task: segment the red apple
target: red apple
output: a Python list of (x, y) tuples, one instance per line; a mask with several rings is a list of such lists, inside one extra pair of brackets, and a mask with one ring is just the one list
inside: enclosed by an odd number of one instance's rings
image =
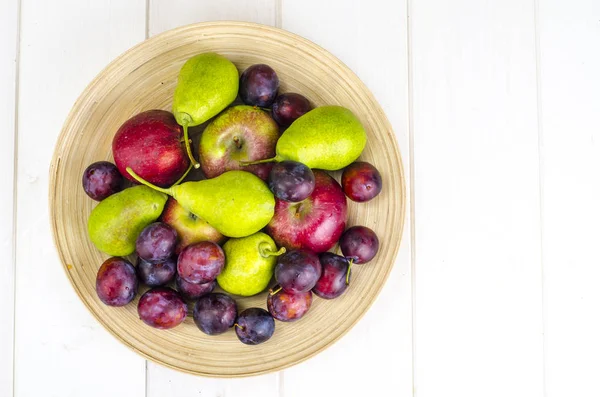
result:
[(162, 110), (150, 110), (138, 114), (126, 121), (119, 129), (113, 138), (112, 147), (114, 160), (121, 174), (133, 182), (134, 180), (125, 168), (129, 167), (142, 178), (149, 182), (162, 187), (168, 187), (177, 181), (185, 172), (189, 166), (189, 159), (182, 141), (182, 127), (178, 125), (174, 117), (170, 112)]
[(169, 197), (161, 217), (162, 222), (167, 223), (176, 230), (179, 237), (179, 241), (176, 247), (176, 254), (180, 253), (182, 249), (189, 245), (203, 241), (211, 241), (218, 244), (224, 242), (226, 238), (218, 231), (204, 220), (198, 217), (182, 207), (175, 199)]
[(251, 161), (269, 158), (275, 156), (275, 148), (279, 135), (279, 127), (269, 114), (262, 110), (252, 106), (238, 105), (228, 109), (215, 118), (204, 130), (200, 139), (199, 151), (201, 167), (207, 178), (213, 178), (227, 171), (242, 169), (253, 173), (265, 180), (272, 166), (268, 164), (260, 164), (243, 167), (238, 163), (243, 160)]
[(336, 244), (343, 232), (346, 224), (347, 214), (347, 208), (346, 197), (339, 183), (323, 171), (314, 170), (315, 180), (315, 187), (311, 195), (306, 199), (297, 203), (287, 202), (276, 198), (275, 214), (266, 229), (278, 246), (284, 246), (288, 249), (294, 249), (303, 248), (317, 253), (327, 251)]

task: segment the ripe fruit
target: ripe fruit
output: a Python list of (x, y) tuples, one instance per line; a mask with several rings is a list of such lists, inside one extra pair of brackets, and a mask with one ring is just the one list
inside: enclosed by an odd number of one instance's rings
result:
[(169, 225), (176, 230), (179, 240), (175, 249), (175, 253), (179, 254), (181, 250), (189, 245), (202, 241), (211, 241), (218, 244), (224, 242), (226, 238), (213, 227), (209, 225), (206, 221), (184, 208), (174, 199), (170, 197), (167, 202), (164, 210), (161, 216), (161, 221)]
[(301, 293), (310, 291), (314, 286), (321, 275), (321, 265), (316, 254), (306, 250), (293, 250), (279, 257), (274, 271), (274, 275), (276, 280), (283, 290), (292, 293)]
[(189, 166), (189, 160), (181, 141), (181, 128), (171, 113), (163, 110), (150, 110), (138, 114), (126, 121), (119, 129), (113, 138), (112, 147), (113, 155), (116, 165), (123, 176), (130, 180), (135, 181), (125, 168), (130, 167), (136, 174), (151, 183), (163, 187), (170, 186), (178, 180), (185, 172)]
[(322, 272), (321, 276), (312, 290), (317, 296), (326, 299), (333, 299), (343, 294), (347, 288), (351, 274), (350, 265), (347, 259), (341, 256), (328, 252), (320, 254), (319, 258), (322, 266)]
[(308, 99), (301, 95), (296, 93), (284, 93), (277, 97), (272, 106), (272, 115), (274, 120), (282, 127), (287, 127), (293, 123), (298, 118), (312, 109)]
[(314, 189), (315, 185), (315, 176), (311, 169), (301, 163), (293, 161), (283, 161), (274, 165), (269, 175), (268, 184), (275, 197), (279, 199), (291, 202), (299, 202), (310, 196)]
[(172, 281), (176, 273), (176, 258), (171, 257), (164, 261), (159, 263), (154, 263), (148, 262), (138, 256), (136, 271), (139, 280), (143, 283), (151, 287), (163, 286)]
[(88, 232), (90, 239), (98, 249), (112, 256), (124, 256), (132, 254), (135, 250), (137, 237), (146, 226), (156, 220), (160, 215), (168, 197), (145, 186), (133, 186), (108, 197), (97, 205), (92, 211), (88, 219)]
[(135, 269), (129, 261), (119, 257), (112, 257), (105, 261), (98, 270), (96, 281), (96, 291), (99, 298), (102, 302), (109, 306), (123, 306), (132, 301), (137, 293), (138, 283), (136, 276)]
[(156, 222), (145, 227), (139, 235), (136, 241), (136, 251), (139, 257), (144, 260), (151, 263), (159, 263), (164, 262), (171, 257), (174, 253), (178, 238), (177, 233), (172, 227), (164, 223)]
[(276, 143), (279, 136), (279, 127), (266, 111), (250, 106), (238, 105), (226, 110), (213, 119), (203, 132), (200, 139), (199, 152), (201, 167), (207, 178), (213, 178), (227, 171), (243, 169), (259, 176), (263, 171), (265, 165), (258, 165), (243, 167), (239, 164), (241, 160), (257, 160), (274, 156)]
[(285, 252), (285, 248), (278, 250), (271, 237), (262, 232), (258, 232), (253, 235), (241, 238), (234, 238), (230, 239), (224, 244), (223, 248), (227, 260), (224, 268), (217, 278), (218, 283), (223, 290), (232, 294), (244, 296), (251, 296), (262, 292), (268, 285), (273, 275), (273, 270), (277, 261), (277, 256), (281, 255)]
[(236, 66), (229, 60), (223, 56), (215, 53), (201, 53), (187, 60), (179, 72), (177, 86), (174, 93), (173, 102), (173, 113), (177, 121), (183, 128), (187, 154), (196, 169), (200, 166), (193, 157), (188, 137), (188, 127), (198, 126), (216, 115), (237, 98), (239, 78)]
[(243, 102), (248, 105), (262, 107), (270, 107), (275, 99), (279, 88), (279, 79), (275, 71), (267, 65), (263, 64), (257, 64), (249, 67), (244, 71), (240, 77), (239, 88), (239, 95)]
[(372, 165), (366, 162), (354, 162), (344, 169), (342, 176), (342, 186), (345, 193), (351, 200), (358, 202), (365, 202), (370, 200), (377, 196), (381, 191), (382, 187), (382, 178), (378, 170)]
[(305, 315), (311, 306), (312, 300), (312, 292), (310, 291), (299, 293), (289, 293), (282, 289), (274, 293), (269, 293), (267, 300), (267, 306), (270, 313), (275, 319), (286, 322), (296, 321)]
[(238, 338), (242, 343), (250, 345), (256, 345), (267, 341), (273, 335), (275, 328), (275, 323), (273, 317), (265, 310), (261, 308), (250, 308), (243, 311), (238, 317), (235, 326), (235, 331)]
[(265, 231), (274, 239), (278, 246), (283, 246), (288, 249), (303, 248), (317, 253), (327, 251), (335, 245), (343, 232), (346, 224), (347, 212), (346, 198), (339, 184), (325, 172), (318, 170), (314, 170), (315, 180), (315, 188), (308, 198), (298, 203), (292, 203), (276, 199), (275, 212)]
[(233, 326), (237, 315), (237, 306), (235, 301), (230, 297), (221, 293), (211, 293), (202, 297), (196, 302), (193, 313), (194, 321), (198, 328), (203, 332), (209, 335), (215, 335), (223, 333)]
[(243, 162), (244, 165), (249, 165), (275, 161), (291, 160), (300, 162), (313, 169), (320, 169), (334, 171), (346, 167), (358, 158), (366, 145), (366, 131), (358, 118), (348, 109), (338, 106), (323, 106), (314, 109), (300, 117), (288, 127), (278, 140), (276, 147), (276, 156), (272, 158), (250, 162)]
[(170, 329), (182, 323), (185, 319), (187, 315), (187, 306), (183, 300), (174, 290), (164, 287), (157, 287), (146, 292), (140, 299), (138, 305), (138, 313), (141, 320), (148, 325), (158, 329)]
[(357, 264), (363, 264), (370, 261), (376, 255), (379, 248), (379, 241), (375, 233), (369, 228), (362, 226), (353, 226), (344, 232), (339, 242), (343, 255), (354, 263)]
[(194, 244), (187, 247), (181, 252), (178, 258), (177, 267), (178, 274), (187, 282), (199, 284), (206, 283), (214, 280), (222, 272), (225, 262), (225, 257), (223, 251), (220, 246), (212, 242), (206, 241)]
[(123, 178), (114, 164), (106, 161), (100, 161), (92, 164), (87, 167), (83, 174), (82, 183), (84, 190), (89, 197), (96, 201), (100, 201), (113, 194), (122, 190)]
[(216, 285), (217, 284), (215, 280), (206, 283), (198, 284), (190, 283), (184, 280), (176, 273), (175, 280), (177, 289), (181, 295), (186, 299), (191, 300), (195, 300), (213, 291)]
[(181, 206), (202, 218), (221, 233), (230, 237), (244, 237), (255, 233), (263, 228), (273, 216), (275, 202), (274, 197), (264, 182), (256, 176), (246, 171), (233, 170), (224, 173), (215, 178), (198, 181), (185, 182), (167, 189), (163, 189), (149, 184), (134, 173), (136, 180), (158, 191), (171, 196), (178, 201)]

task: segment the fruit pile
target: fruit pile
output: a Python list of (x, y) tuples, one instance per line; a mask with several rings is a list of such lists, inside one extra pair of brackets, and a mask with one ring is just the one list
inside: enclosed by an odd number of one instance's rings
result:
[[(173, 100), (173, 111), (149, 110), (136, 115), (123, 123), (114, 136), (112, 150), (115, 164), (104, 161), (93, 163), (83, 173), (83, 187), (88, 196), (100, 202), (91, 212), (88, 222), (89, 238), (99, 250), (111, 256), (101, 265), (97, 274), (96, 289), (99, 299), (108, 306), (124, 306), (136, 297), (139, 282), (151, 288), (139, 298), (138, 313), (142, 322), (159, 329), (169, 329), (181, 324), (188, 315), (188, 303), (193, 303), (193, 319), (199, 330), (209, 335), (216, 335), (233, 328), (241, 342), (252, 345), (263, 343), (273, 335), (276, 320), (289, 322), (302, 318), (310, 309), (314, 294), (327, 300), (342, 295), (349, 286), (352, 265), (368, 263), (380, 248), (378, 238), (372, 230), (363, 226), (347, 227), (347, 197), (356, 202), (366, 202), (378, 195), (382, 188), (382, 179), (377, 169), (367, 162), (356, 162), (366, 144), (366, 132), (351, 110), (338, 106), (313, 107), (305, 97), (296, 93), (279, 93), (279, 78), (272, 68), (263, 64), (250, 66), (240, 76), (234, 64), (220, 54), (204, 53), (189, 59), (181, 69)], [(230, 295), (214, 291), (217, 286), (232, 296), (252, 296), (268, 290), (266, 308), (250, 308), (238, 313), (236, 302)], [(199, 139), (198, 162), (194, 157), (188, 129), (206, 123)], [(341, 186), (327, 171), (343, 170)], [(187, 175), (193, 168), (201, 168), (204, 178)], [(342, 255), (329, 252), (338, 242)], [(277, 284), (268, 289), (273, 278)]]

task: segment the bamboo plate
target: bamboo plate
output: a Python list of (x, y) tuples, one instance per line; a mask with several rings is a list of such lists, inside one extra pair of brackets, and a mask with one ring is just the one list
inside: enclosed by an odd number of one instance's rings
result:
[[(401, 239), (405, 212), (405, 185), (401, 159), (393, 131), (380, 106), (358, 77), (330, 53), (305, 39), (282, 30), (257, 24), (232, 22), (211, 22), (186, 26), (160, 34), (136, 46), (119, 57), (97, 76), (78, 99), (66, 121), (57, 143), (50, 171), (50, 211), (54, 240), (67, 275), (80, 298), (101, 324), (119, 340), (146, 358), (171, 368), (198, 375), (217, 377), (235, 377), (255, 375), (283, 369), (319, 353), (344, 335), (364, 314), (377, 296), (392, 268)], [(281, 92), (300, 92), (315, 105), (335, 104), (348, 107), (359, 117), (368, 132), (368, 142), (361, 158), (374, 164), (382, 174), (384, 186), (382, 193), (370, 203), (358, 204), (349, 201), (349, 225), (361, 224), (373, 228), (380, 238), (380, 250), (375, 260), (368, 264), (354, 267), (351, 286), (340, 298), (329, 301), (314, 297), (312, 308), (304, 318), (294, 323), (277, 322), (274, 336), (267, 343), (257, 346), (248, 346), (239, 342), (233, 331), (210, 337), (199, 331), (189, 316), (182, 325), (170, 330), (156, 330), (144, 324), (137, 316), (137, 300), (122, 308), (107, 307), (100, 302), (95, 292), (95, 279), (98, 268), (107, 256), (96, 249), (87, 237), (87, 219), (95, 203), (87, 197), (81, 187), (81, 175), (88, 164), (100, 160), (112, 160), (111, 143), (114, 133), (123, 122), (138, 112), (155, 108), (170, 109), (178, 72), (184, 61), (195, 54), (209, 51), (219, 52), (232, 60), (241, 70), (254, 63), (267, 63), (277, 71), (281, 82)], [(266, 308), (266, 292), (254, 297), (237, 299), (239, 310), (254, 306)]]

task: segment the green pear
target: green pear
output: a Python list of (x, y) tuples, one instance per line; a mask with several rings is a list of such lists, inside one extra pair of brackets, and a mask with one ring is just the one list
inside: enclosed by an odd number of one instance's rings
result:
[(187, 182), (164, 189), (151, 184), (141, 178), (128, 167), (127, 170), (137, 181), (158, 191), (172, 196), (181, 206), (197, 216), (203, 219), (222, 234), (229, 237), (245, 237), (257, 232), (268, 224), (274, 214), (275, 200), (273, 195), (264, 181), (249, 172), (236, 170), (226, 172), (215, 178), (198, 181)]
[(366, 144), (366, 133), (362, 124), (350, 110), (340, 106), (322, 106), (311, 110), (294, 121), (278, 140), (276, 147), (276, 156), (270, 159), (255, 161), (242, 162), (243, 166), (274, 161), (292, 160), (303, 163), (310, 168), (329, 170), (339, 170), (354, 162), (361, 154)]
[(167, 195), (144, 186), (133, 186), (110, 196), (99, 203), (92, 211), (88, 220), (88, 233), (91, 240), (98, 249), (112, 256), (124, 256), (132, 254), (135, 250), (136, 239), (142, 230), (148, 225), (156, 220), (161, 214), (168, 197)]
[(225, 57), (215, 53), (204, 53), (195, 56), (186, 61), (179, 73), (178, 80), (173, 99), (173, 113), (178, 123), (183, 127), (187, 153), (195, 169), (200, 166), (192, 154), (188, 136), (188, 128), (199, 125), (218, 114), (237, 98), (239, 83), (239, 75), (236, 66)]
[(247, 237), (230, 239), (224, 244), (223, 249), (225, 253), (226, 262), (224, 269), (217, 277), (217, 281), (223, 290), (232, 294), (244, 296), (251, 296), (262, 292), (268, 285), (273, 275), (274, 268), (277, 261), (277, 256), (281, 255), (286, 252), (283, 246), (278, 252), (275, 242), (266, 233), (258, 232)]

